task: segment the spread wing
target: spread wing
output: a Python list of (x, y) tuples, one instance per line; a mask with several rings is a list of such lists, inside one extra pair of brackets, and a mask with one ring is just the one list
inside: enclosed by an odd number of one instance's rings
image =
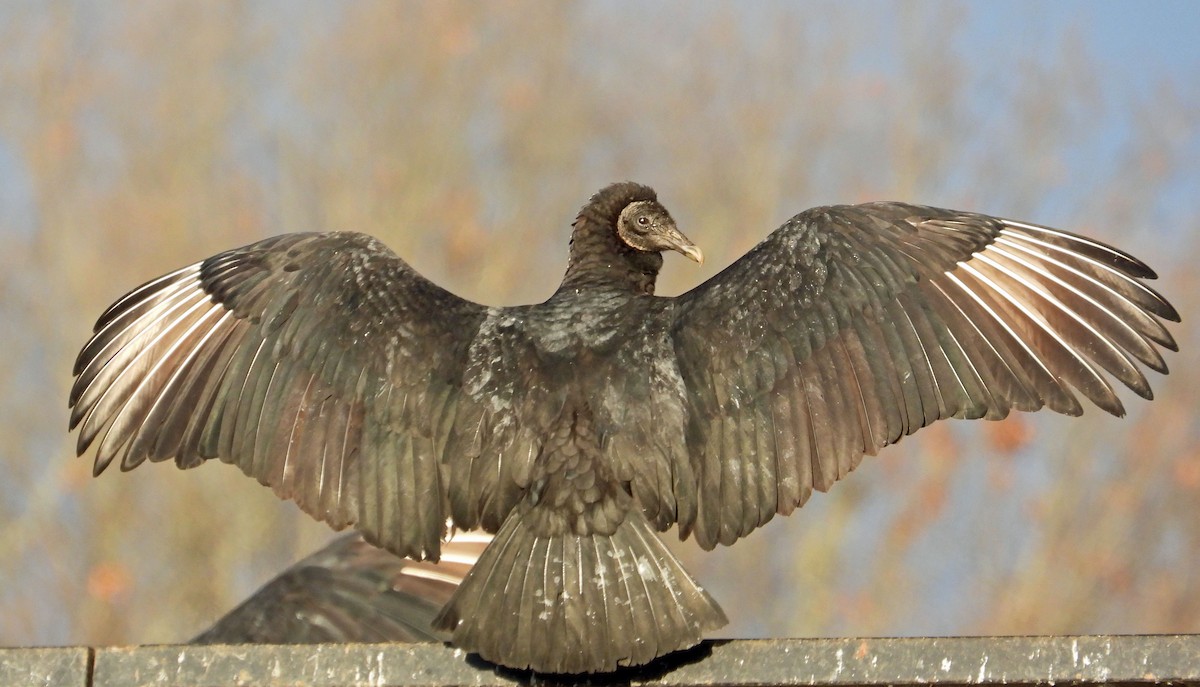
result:
[(355, 534), (339, 537), (334, 542), (283, 572), (193, 640), (197, 644), (240, 644), (244, 643), (303, 644), (318, 643), (439, 641), (443, 638), (432, 630), (431, 623), (442, 605), (448, 601), (491, 537), (467, 532), (444, 544), (440, 563), (410, 561), (368, 544)]
[(452, 432), (467, 352), (486, 310), (430, 283), (377, 240), (359, 233), (284, 234), (224, 253), (153, 280), (121, 298), (99, 318), (93, 336), (78, 356), (71, 396), (71, 426), (80, 425), (79, 453), (99, 438), (94, 472), (98, 474), (117, 458), (124, 471), (145, 462), (172, 459), (188, 468), (213, 457), (229, 462), (336, 528), (354, 524), (370, 539), (401, 555), (436, 558), (445, 524), (445, 492), (438, 461)]
[(680, 502), (681, 534), (693, 531), (701, 545), (729, 544), (779, 514), (786, 514), (848, 473), (867, 455), (943, 417), (1002, 419), (1011, 409), (1082, 413), (1075, 391), (1116, 416), (1124, 413), (1109, 376), (1149, 399), (1152, 392), (1139, 366), (1167, 372), (1158, 348), (1177, 349), (1160, 320), (1180, 320), (1170, 304), (1141, 281), (1156, 275), (1135, 258), (1095, 241), (1049, 228), (974, 214), (892, 203), (816, 208), (797, 215), (732, 266), (678, 299), (673, 337), (689, 405), (688, 440), (695, 480), (695, 505)]

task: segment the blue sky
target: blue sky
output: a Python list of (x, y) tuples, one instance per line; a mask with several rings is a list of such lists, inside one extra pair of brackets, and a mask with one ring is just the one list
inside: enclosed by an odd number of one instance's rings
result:
[(1079, 31), (1096, 58), (1102, 61), (1111, 72), (1113, 81), (1138, 89), (1154, 87), (1164, 73), (1186, 79), (1186, 75), (1200, 75), (1200, 4), (1183, 0), (1133, 2), (1070, 0), (1051, 2), (1024, 1), (1018, 2), (969, 2), (967, 33), (986, 41), (989, 34), (1006, 36), (1016, 50), (1023, 52), (1045, 51), (1054, 39), (1068, 31)]

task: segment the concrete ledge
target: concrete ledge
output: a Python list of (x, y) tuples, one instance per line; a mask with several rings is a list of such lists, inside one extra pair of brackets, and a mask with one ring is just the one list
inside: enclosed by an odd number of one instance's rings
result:
[(435, 644), (327, 645), (159, 646), (0, 650), (0, 685), (66, 685), (84, 687), (184, 685), (425, 686), (571, 683), (605, 685), (768, 685), (1073, 684), (1149, 684), (1200, 685), (1200, 635), (1124, 636), (744, 640), (716, 640), (639, 669), (575, 680), (496, 669), (452, 648)]
[(92, 650), (86, 647), (0, 649), (0, 685), (15, 687), (29, 685), (52, 687), (64, 686), (84, 687), (90, 684)]

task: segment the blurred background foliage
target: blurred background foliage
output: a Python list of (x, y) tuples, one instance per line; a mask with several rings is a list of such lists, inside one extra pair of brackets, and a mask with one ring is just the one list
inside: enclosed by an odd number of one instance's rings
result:
[[(102, 308), (139, 282), (224, 249), (284, 231), (351, 229), (377, 234), (427, 276), (464, 296), (497, 305), (542, 300), (557, 286), (574, 211), (602, 184), (624, 178), (650, 183), (709, 259), (703, 268), (669, 257), (660, 291), (675, 294), (715, 273), (800, 209), (824, 203), (900, 199), (1011, 216), (1084, 232), (1128, 248), (1160, 271), (1162, 289), (1185, 315), (1169, 378), (1153, 380), (1160, 399), (1149, 405), (1127, 395), (1130, 416), (1119, 422), (1091, 408), (1081, 420), (1025, 415), (999, 423), (942, 423), (866, 462), (858, 474), (731, 548), (705, 555), (688, 542), (675, 546), (733, 619), (723, 636), (1200, 631), (1200, 427), (1196, 421), (1200, 158), (1200, 77), (1195, 6), (1142, 5), (1030, 4), (724, 3), (301, 3), (265, 2), (17, 2), (0, 8), (0, 463), (0, 644), (172, 642), (187, 638), (290, 562), (323, 544), (330, 532), (228, 466), (184, 472), (164, 464), (93, 480), (65, 430), (71, 363)], [(1128, 14), (1129, 42), (1105, 41), (1106, 13)], [(1149, 73), (1121, 57), (1139, 48), (1170, 57)]]

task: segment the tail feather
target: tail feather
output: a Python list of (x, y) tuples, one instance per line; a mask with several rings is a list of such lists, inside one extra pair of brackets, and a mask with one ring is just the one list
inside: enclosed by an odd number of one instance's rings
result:
[(435, 628), (452, 632), (454, 645), (508, 667), (548, 673), (581, 673), (610, 671), (619, 667), (644, 664), (662, 655), (698, 644), (705, 632), (723, 626), (728, 620), (715, 602), (691, 577), (659, 539), (640, 510), (631, 510), (612, 535), (561, 533), (539, 536), (523, 516), (531, 509), (519, 506), (506, 520), (499, 532), (434, 623)]

